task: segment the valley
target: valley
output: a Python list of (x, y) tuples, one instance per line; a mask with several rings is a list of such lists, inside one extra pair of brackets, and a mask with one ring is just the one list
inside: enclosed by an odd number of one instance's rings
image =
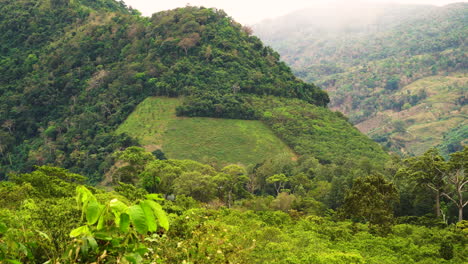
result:
[[(309, 82), (313, 82), (329, 92), (331, 100), (330, 107), (346, 114), (359, 129), (379, 142), (389, 150), (400, 155), (418, 155), (432, 147), (437, 147), (446, 155), (462, 148), (468, 135), (452, 137), (451, 130), (466, 131), (467, 114), (461, 108), (466, 108), (467, 86), (466, 80), (467, 58), (466, 36), (467, 10), (466, 3), (456, 3), (440, 7), (425, 5), (385, 4), (353, 5), (351, 3), (306, 9), (254, 25), (254, 32), (269, 45), (278, 50), (282, 57), (299, 77)], [(402, 126), (413, 134), (404, 135), (394, 127), (393, 121), (398, 121), (400, 131)], [(431, 89), (434, 97), (434, 89), (443, 102), (437, 103), (437, 97), (426, 98)], [(429, 137), (424, 131), (430, 131), (429, 118), (434, 126), (434, 134)], [(447, 115), (452, 109), (456, 118), (448, 122)], [(411, 116), (418, 115), (433, 115), (428, 118), (408, 117), (409, 112)], [(420, 87), (417, 92), (410, 93), (416, 86)], [(320, 16), (309, 16), (316, 13)], [(426, 99), (435, 103), (427, 103)]]

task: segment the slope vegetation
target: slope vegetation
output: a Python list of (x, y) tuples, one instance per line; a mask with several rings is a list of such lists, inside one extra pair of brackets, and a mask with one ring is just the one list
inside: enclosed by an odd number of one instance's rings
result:
[(150, 151), (161, 149), (168, 158), (181, 159), (188, 159), (206, 162), (214, 162), (220, 165), (231, 163), (241, 163), (245, 165), (260, 163), (269, 158), (281, 155), (295, 156), (288, 146), (275, 136), (273, 132), (261, 121), (212, 118), (205, 118), (197, 117), (193, 118), (177, 117), (175, 109), (181, 103), (181, 99), (156, 97), (145, 99), (118, 129), (116, 133), (126, 133), (138, 139), (145, 148)]
[[(465, 72), (446, 76), (434, 76), (423, 78), (404, 87), (393, 96), (396, 98), (406, 98), (423, 97), (415, 103), (405, 103), (400, 111), (391, 109), (380, 112), (376, 116), (356, 125), (360, 130), (371, 135), (375, 140), (385, 142), (390, 146), (400, 146), (402, 153), (406, 152), (421, 155), (424, 151), (433, 146), (437, 146), (446, 143), (445, 152), (454, 152), (462, 149), (461, 143), (468, 137), (466, 132), (458, 138), (449, 134), (453, 130), (459, 130), (468, 126), (468, 107), (464, 101), (466, 94), (466, 87), (468, 87), (468, 76)], [(455, 139), (452, 143), (450, 139)]]
[(279, 55), (270, 48), (264, 46), (260, 40), (220, 10), (207, 8), (189, 7), (157, 13), (150, 18), (142, 17), (136, 12), (113, 0), (90, 1), (84, 0), (66, 1), (32, 0), (8, 1), (2, 0), (0, 7), (0, 89), (0, 141), (1, 179), (10, 171), (30, 171), (34, 165), (51, 164), (59, 165), (88, 176), (95, 183), (113, 163), (109, 155), (116, 150), (137, 144), (132, 138), (123, 134), (117, 135), (113, 133), (142, 100), (152, 96), (181, 96), (208, 92), (271, 95), (300, 98), (310, 103), (323, 106), (329, 102), (327, 94), (312, 84), (305, 83), (295, 77), (285, 63), (279, 61)]
[[(454, 73), (466, 73), (467, 66), (466, 51), (466, 42), (468, 19), (468, 5), (464, 3), (453, 4), (441, 7), (418, 5), (399, 5), (395, 4), (381, 5), (347, 5), (341, 4), (324, 8), (304, 10), (273, 20), (265, 21), (254, 27), (255, 33), (264, 41), (279, 51), (286, 62), (291, 65), (296, 74), (305, 80), (314, 82), (329, 92), (331, 99), (330, 108), (344, 112), (364, 132), (375, 134), (374, 130), (367, 128), (369, 123), (379, 123), (374, 120), (383, 120), (381, 116), (408, 110), (430, 112), (438, 112), (438, 104), (425, 104), (423, 108), (419, 107), (427, 94), (406, 94), (406, 87), (423, 78), (433, 76), (423, 82), (428, 88), (439, 85), (439, 76)], [(443, 131), (439, 130), (427, 140), (427, 135), (418, 134), (421, 130), (415, 129), (412, 136), (426, 139), (408, 140), (396, 140), (392, 135), (399, 132), (394, 130), (379, 134), (380, 141), (394, 151), (412, 154), (418, 154), (430, 147), (440, 144), (461, 145), (459, 138), (452, 137), (444, 131), (454, 129), (464, 122), (445, 122), (444, 126), (449, 126)], [(438, 96), (446, 98), (446, 103), (462, 107), (467, 102), (462, 99), (465, 95), (453, 96), (450, 89), (439, 89)], [(431, 121), (444, 121), (447, 115), (439, 115)], [(415, 118), (413, 126), (421, 121)], [(451, 148), (444, 147), (445, 152)], [(388, 124), (384, 131), (392, 125)]]

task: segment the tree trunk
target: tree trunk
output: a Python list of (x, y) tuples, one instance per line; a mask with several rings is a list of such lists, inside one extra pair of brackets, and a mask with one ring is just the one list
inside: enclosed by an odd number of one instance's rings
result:
[(456, 187), (457, 188), (458, 200), (459, 200), (458, 203), (459, 216), (459, 220), (457, 221), (461, 222), (463, 219), (463, 209), (466, 204), (464, 206), (463, 197), (463, 192), (462, 194), (463, 185), (467, 182), (463, 183), (461, 182), (463, 181), (459, 181)]
[(436, 209), (436, 214), (437, 218), (440, 218), (441, 217), (441, 213), (440, 208), (441, 210), (440, 201), (440, 191), (436, 191), (436, 206), (435, 211)]
[(459, 218), (458, 222), (461, 222), (463, 219), (463, 207), (460, 206), (458, 209), (459, 211)]

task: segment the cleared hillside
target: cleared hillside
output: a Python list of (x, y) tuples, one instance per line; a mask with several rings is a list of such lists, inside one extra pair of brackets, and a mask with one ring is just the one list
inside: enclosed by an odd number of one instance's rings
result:
[[(404, 104), (401, 111), (393, 110), (389, 109), (380, 113), (374, 117), (367, 120), (356, 125), (360, 130), (372, 136), (375, 140), (383, 142), (389, 146), (399, 146), (401, 152), (406, 154), (410, 153), (420, 155), (430, 147), (444, 145), (444, 139), (455, 138), (457, 135), (449, 135), (454, 129), (465, 130), (468, 126), (468, 106), (464, 102), (468, 94), (468, 75), (465, 73), (455, 73), (447, 76), (434, 76), (423, 78), (404, 87), (399, 92), (394, 95), (394, 99), (403, 98), (410, 98), (414, 96), (424, 97), (412, 105), (410, 102)], [(461, 143), (464, 139), (468, 138), (468, 134), (462, 133), (458, 139), (453, 142), (447, 142), (446, 152), (452, 152), (462, 149)]]
[(125, 133), (139, 140), (142, 145), (150, 152), (160, 148), (169, 158), (182, 159), (189, 159), (206, 162), (224, 164), (230, 163), (255, 164), (260, 163), (269, 158), (284, 154), (295, 157), (289, 147), (283, 142), (264, 124), (260, 121), (196, 117), (192, 118), (176, 117), (175, 107), (181, 104), (181, 99), (173, 98), (152, 97), (144, 100), (118, 129), (117, 133)]

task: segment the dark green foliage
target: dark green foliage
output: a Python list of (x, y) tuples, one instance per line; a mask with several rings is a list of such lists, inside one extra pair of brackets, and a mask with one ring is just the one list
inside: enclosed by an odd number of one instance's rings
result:
[(115, 192), (116, 192), (120, 195), (126, 198), (130, 201), (136, 201), (142, 199), (148, 194), (146, 190), (137, 187), (131, 184), (127, 184), (120, 182), (119, 182), (117, 186), (114, 187)]
[(385, 85), (385, 89), (388, 90), (398, 90), (399, 88), (399, 81), (401, 81), (397, 78), (393, 77), (393, 78), (388, 79)]
[(277, 135), (284, 140), (288, 145), (292, 146), (295, 152), (301, 155), (309, 154), (312, 155), (323, 163), (338, 163), (348, 160), (358, 160), (362, 158), (366, 158), (372, 160), (374, 164), (383, 164), (387, 159), (387, 154), (382, 150), (380, 146), (364, 136), (348, 122), (343, 118), (342, 114), (332, 112), (327, 109), (309, 104), (300, 100), (277, 98), (272, 97), (264, 98), (251, 97), (251, 101), (258, 114), (260, 119), (270, 126)]
[(432, 192), (434, 195), (435, 204), (434, 209), (437, 216), (441, 216), (441, 212), (440, 197), (444, 187), (444, 178), (447, 168), (444, 158), (439, 153), (437, 149), (430, 149), (423, 155), (406, 159), (404, 162), (406, 166), (404, 166), (398, 170), (397, 175), (400, 177), (410, 177), (418, 184), (417, 188), (423, 188), (427, 191)]
[(177, 107), (176, 112), (178, 116), (201, 117), (218, 117), (236, 119), (242, 119), (247, 120), (256, 119), (254, 108), (246, 102), (243, 96), (235, 94), (220, 94), (219, 92), (205, 93), (191, 96), (185, 99), (183, 104)]
[(157, 95), (174, 96), (204, 93), (214, 95), (209, 107), (215, 106), (224, 115), (252, 117), (251, 109), (237, 109), (239, 99), (235, 93), (270, 95), (301, 98), (311, 103), (324, 106), (328, 103), (328, 95), (315, 86), (296, 79), (287, 66), (279, 60), (279, 55), (271, 49), (264, 46), (258, 38), (251, 36), (222, 11), (213, 9), (189, 7), (158, 13), (149, 18), (139, 16), (122, 4), (110, 0), (96, 1), (22, 1), (2, 1), (0, 21), (0, 118), (2, 140), (0, 144), (1, 178), (9, 171), (27, 171), (32, 169), (32, 165), (55, 164), (86, 175), (91, 183), (96, 183), (113, 162), (109, 155), (116, 150), (138, 144), (124, 135), (117, 136), (112, 133), (134, 109), (136, 105), (149, 96)]
[[(355, 168), (345, 165), (339, 167), (335, 164), (322, 165), (312, 157), (302, 157), (296, 162), (279, 158), (261, 165), (249, 173), (242, 166), (230, 165), (218, 171), (207, 165), (187, 160), (146, 160), (141, 158), (153, 154), (134, 148), (119, 153), (130, 164), (143, 166), (146, 173), (157, 173), (166, 183), (166, 191), (175, 186), (175, 191), (185, 193), (208, 203), (201, 204), (189, 197), (179, 195), (170, 201), (164, 200), (160, 194), (150, 194), (135, 186), (121, 183), (115, 187), (116, 193), (87, 188), (74, 181), (84, 178), (63, 169), (43, 166), (21, 178), (23, 182), (1, 182), (0, 190), (0, 263), (43, 263), (47, 261), (65, 263), (115, 262), (124, 259), (130, 263), (148, 263), (157, 260), (169, 263), (191, 262), (202, 263), (224, 262), (247, 263), (460, 263), (468, 257), (466, 251), (466, 220), (451, 228), (425, 217), (398, 218), (398, 225), (393, 225), (391, 203), (397, 200), (396, 185), (375, 174), (371, 163), (363, 159)], [(340, 178), (343, 186), (349, 185), (343, 175), (354, 175), (371, 175), (357, 178), (347, 195), (343, 211), (354, 220), (367, 221), (369, 225), (340, 219), (322, 203)], [(273, 193), (283, 190), (277, 197), (248, 195), (246, 191), (255, 177), (266, 178), (265, 184), (277, 185)], [(466, 151), (452, 155), (449, 168), (459, 169), (466, 165)], [(384, 172), (393, 175), (399, 161), (393, 160), (394, 164), (386, 164)], [(51, 181), (54, 192), (48, 190), (43, 181)], [(68, 190), (72, 187), (76, 187), (76, 198), (73, 190), (66, 194), (57, 190)], [(171, 212), (168, 218), (163, 211)]]
[(464, 170), (468, 165), (468, 147), (465, 147), (462, 151), (456, 152), (450, 155), (450, 160), (446, 161), (439, 153), (437, 149), (431, 149), (419, 157), (405, 159), (403, 165), (396, 173), (396, 177), (407, 177), (411, 179), (415, 185), (413, 190), (420, 190), (429, 191), (433, 193), (435, 197), (435, 215), (442, 218), (446, 223), (447, 219), (447, 208), (443, 205), (444, 198), (450, 203), (458, 209), (458, 221), (462, 222), (464, 207), (468, 204), (466, 197), (468, 178)]
[(164, 152), (162, 150), (158, 149), (152, 152), (153, 156), (154, 155), (156, 159), (161, 160), (167, 160), (167, 159)]
[(372, 175), (365, 177), (360, 177), (355, 180), (351, 189), (346, 196), (343, 209), (346, 216), (368, 223), (371, 230), (377, 226), (377, 233), (388, 234), (393, 223), (393, 208), (395, 203), (398, 203), (398, 193), (394, 184), (385, 180), (385, 178), (381, 175)]
[(133, 183), (133, 184), (137, 182), (139, 176), (145, 169), (146, 164), (156, 159), (151, 153), (147, 152), (142, 148), (133, 146), (128, 148), (123, 151), (118, 151), (112, 155), (115, 157), (116, 161), (122, 163), (116, 170), (113, 174), (113, 181), (116, 182)]
[(78, 174), (70, 173), (68, 170), (61, 168), (45, 166), (36, 167), (35, 171), (26, 174), (14, 175), (10, 177), (12, 182), (23, 185), (28, 184), (32, 186), (36, 192), (32, 194), (36, 196), (44, 198), (59, 197), (70, 197), (75, 187), (79, 184), (83, 184), (86, 179), (84, 176)]
[(444, 242), (440, 245), (439, 254), (440, 252), (440, 257), (446, 260), (450, 260), (453, 258), (454, 254), (454, 249), (453, 245), (449, 242)]

